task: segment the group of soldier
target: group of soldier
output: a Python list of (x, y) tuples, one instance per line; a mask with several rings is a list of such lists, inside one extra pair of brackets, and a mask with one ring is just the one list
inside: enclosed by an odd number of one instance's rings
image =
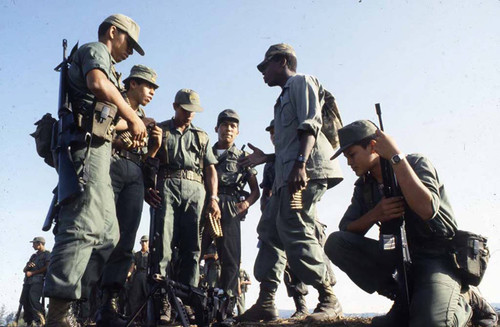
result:
[[(340, 147), (336, 152), (323, 132), (322, 107), (325, 91), (316, 77), (296, 73), (297, 60), (294, 48), (284, 43), (272, 45), (257, 68), (268, 86), (280, 86), (281, 92), (274, 107), (274, 118), (266, 129), (270, 134), (276, 152), (268, 155), (250, 144), (251, 154), (236, 147), (235, 140), (239, 132), (239, 116), (234, 109), (220, 111), (215, 124), (219, 140), (211, 147), (208, 134), (192, 123), (196, 113), (203, 111), (198, 93), (190, 89), (179, 89), (173, 102), (174, 118), (160, 123), (147, 119), (143, 108), (151, 101), (158, 87), (155, 70), (136, 64), (122, 84), (114, 66), (135, 51), (144, 56), (139, 40), (139, 26), (129, 17), (117, 13), (105, 19), (99, 27), (99, 41), (80, 46), (73, 58), (68, 73), (72, 114), (83, 117), (75, 130), (93, 137), (72, 144), (70, 151), (75, 168), (85, 182), (83, 193), (60, 208), (54, 246), (46, 274), (44, 294), (50, 298), (46, 326), (77, 326), (71, 308), (74, 301), (90, 298), (90, 290), (99, 282), (101, 305), (95, 317), (97, 326), (124, 326), (126, 321), (118, 309), (119, 295), (127, 280), (133, 258), (133, 248), (145, 199), (151, 207), (155, 252), (148, 257), (158, 264), (149, 271), (187, 285), (198, 286), (200, 255), (210, 264), (210, 247), (215, 247), (221, 267), (219, 286), (228, 296), (228, 316), (238, 322), (277, 320), (279, 316), (274, 300), (278, 286), (283, 278), (297, 307), (294, 317), (312, 322), (336, 320), (342, 318), (342, 308), (333, 290), (336, 281), (329, 260), (346, 273), (356, 285), (369, 293), (376, 292), (393, 300), (394, 305), (388, 314), (372, 319), (373, 326), (465, 326), (469, 321), (484, 326), (495, 326), (497, 319), (495, 312), (474, 288), (463, 285), (452, 266), (444, 245), (454, 235), (457, 225), (443, 186), (429, 160), (421, 155), (404, 155), (393, 138), (381, 131), (370, 121), (362, 120), (346, 125), (338, 131)], [(259, 199), (260, 193), (254, 166), (265, 163), (261, 202), (262, 215), (257, 228), (259, 249), (254, 266), (254, 275), (260, 286), (258, 299), (252, 307), (234, 317), (232, 313), (240, 295), (241, 222), (249, 208)], [(395, 260), (380, 249), (378, 242), (364, 236), (371, 227), (400, 217), (404, 214), (413, 263), (409, 281), (412, 291), (409, 312), (402, 310), (403, 302), (394, 279)], [(351, 204), (339, 223), (340, 230), (326, 238), (324, 225), (317, 220), (316, 205), (326, 191), (343, 180), (336, 157), (343, 153), (358, 178)], [(402, 197), (385, 198), (381, 194), (381, 158), (390, 161), (402, 192)], [(102, 123), (103, 106), (113, 107), (118, 115), (107, 128), (113, 131), (113, 138), (100, 138), (94, 130)], [(308, 284), (318, 291), (318, 305), (310, 314), (305, 303)], [(215, 222), (221, 225), (222, 237), (211, 235), (209, 226)], [(146, 256), (137, 254), (135, 261), (142, 261)]]

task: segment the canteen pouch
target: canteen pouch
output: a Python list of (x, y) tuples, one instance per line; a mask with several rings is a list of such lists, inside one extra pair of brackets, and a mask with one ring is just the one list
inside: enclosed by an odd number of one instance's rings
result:
[(453, 261), (463, 284), (475, 286), (479, 285), (483, 277), (486, 270), (490, 255), (490, 254), (487, 244), (487, 238), (480, 235), (465, 231), (458, 230), (453, 238), (451, 242), (451, 253)]
[(96, 101), (93, 113), (92, 127), (91, 131), (93, 136), (101, 140), (106, 141), (112, 141), (114, 129), (114, 119), (116, 115), (117, 111), (117, 107), (110, 103), (106, 102)]

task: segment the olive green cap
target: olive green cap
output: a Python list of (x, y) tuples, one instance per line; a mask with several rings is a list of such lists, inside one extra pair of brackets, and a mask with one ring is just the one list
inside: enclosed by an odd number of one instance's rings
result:
[(235, 111), (231, 109), (226, 109), (219, 113), (217, 121), (217, 126), (219, 126), (221, 122), (226, 121), (233, 121), (239, 124), (239, 116), (236, 111)]
[(139, 25), (133, 20), (129, 17), (122, 14), (115, 14), (106, 18), (102, 23), (110, 23), (114, 26), (125, 32), (129, 35), (133, 42), (132, 48), (137, 51), (140, 55), (144, 55), (145, 53), (141, 46), (138, 44), (140, 29)]
[(265, 129), (266, 131), (270, 131), (273, 127), (274, 129), (274, 120), (275, 119), (271, 120), (270, 124)]
[(280, 43), (270, 46), (270, 47), (265, 54), (265, 58), (264, 59), (261, 63), (257, 65), (257, 69), (261, 72), (263, 72), (265, 68), (273, 56), (274, 56), (278, 54), (289, 54), (295, 57), (296, 57), (295, 51), (294, 50), (292, 46), (284, 43)]
[(156, 84), (157, 75), (156, 72), (152, 69), (143, 65), (134, 65), (131, 69), (130, 74), (123, 82), (125, 83), (132, 78), (134, 78), (141, 79), (150, 83), (156, 88), (160, 87)]
[(40, 236), (36, 237), (33, 237), (35, 238), (31, 241), (30, 242), (30, 243), (34, 243), (38, 242), (44, 244), (46, 243), (45, 238)]
[(149, 241), (149, 237), (147, 235), (143, 235), (140, 240), (140, 242), (142, 242)]
[(349, 147), (358, 142), (368, 137), (373, 135), (377, 131), (378, 127), (372, 122), (368, 120), (358, 120), (343, 127), (339, 129), (338, 134), (340, 143), (340, 147), (337, 151), (331, 158), (332, 160), (338, 157), (345, 150)]
[(175, 97), (175, 101), (174, 102), (179, 105), (184, 109), (188, 111), (195, 112), (202, 112), (203, 110), (200, 103), (200, 98), (198, 94), (194, 91), (190, 89), (182, 89), (177, 92), (177, 93)]

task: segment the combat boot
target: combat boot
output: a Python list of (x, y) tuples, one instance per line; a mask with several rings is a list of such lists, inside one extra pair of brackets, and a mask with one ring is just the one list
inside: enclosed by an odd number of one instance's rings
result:
[(167, 296), (165, 293), (165, 295), (161, 297), (161, 301), (160, 318), (160, 325), (166, 325), (171, 322), (171, 306)]
[(497, 326), (498, 316), (494, 308), (484, 299), (480, 293), (478, 288), (473, 286), (469, 286), (469, 289), (464, 296), (469, 302), (472, 309), (472, 316), (471, 321), (474, 326), (485, 327), (490, 327)]
[(342, 317), (342, 309), (340, 304), (329, 283), (325, 284), (321, 284), (315, 287), (317, 289), (319, 296), (319, 302), (313, 313), (306, 317), (307, 322), (313, 322), (326, 321), (337, 320)]
[(306, 304), (305, 296), (301, 294), (294, 294), (293, 299), (295, 304), (296, 310), (291, 316), (291, 318), (296, 319), (301, 319), (306, 317), (309, 313)]
[(259, 296), (255, 304), (242, 314), (236, 317), (235, 320), (238, 322), (251, 322), (268, 321), (272, 321), (278, 319), (279, 315), (278, 311), (274, 303), (275, 294), (276, 290), (270, 287), (266, 287), (261, 284)]
[(63, 299), (55, 298), (50, 298), (48, 308), (48, 312), (46, 322), (46, 327), (80, 327), (80, 325), (77, 321), (75, 317), (71, 308), (72, 301)]
[(408, 326), (408, 316), (405, 312), (404, 307), (400, 301), (396, 298), (394, 301), (393, 305), (386, 315), (373, 317), (371, 322), (371, 326), (380, 327), (401, 327)]
[(105, 289), (103, 292), (102, 303), (103, 303), (101, 307), (98, 311), (96, 315), (96, 327), (125, 327), (128, 321), (119, 314), (118, 300), (119, 296), (119, 292), (115, 290), (111, 290)]

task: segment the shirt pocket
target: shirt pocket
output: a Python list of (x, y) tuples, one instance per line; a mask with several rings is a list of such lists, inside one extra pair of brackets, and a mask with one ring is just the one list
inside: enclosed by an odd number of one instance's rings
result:
[(283, 126), (288, 126), (292, 124), (297, 118), (296, 113), (293, 109), (289, 96), (287, 94), (282, 97), (281, 102), (281, 119)]

